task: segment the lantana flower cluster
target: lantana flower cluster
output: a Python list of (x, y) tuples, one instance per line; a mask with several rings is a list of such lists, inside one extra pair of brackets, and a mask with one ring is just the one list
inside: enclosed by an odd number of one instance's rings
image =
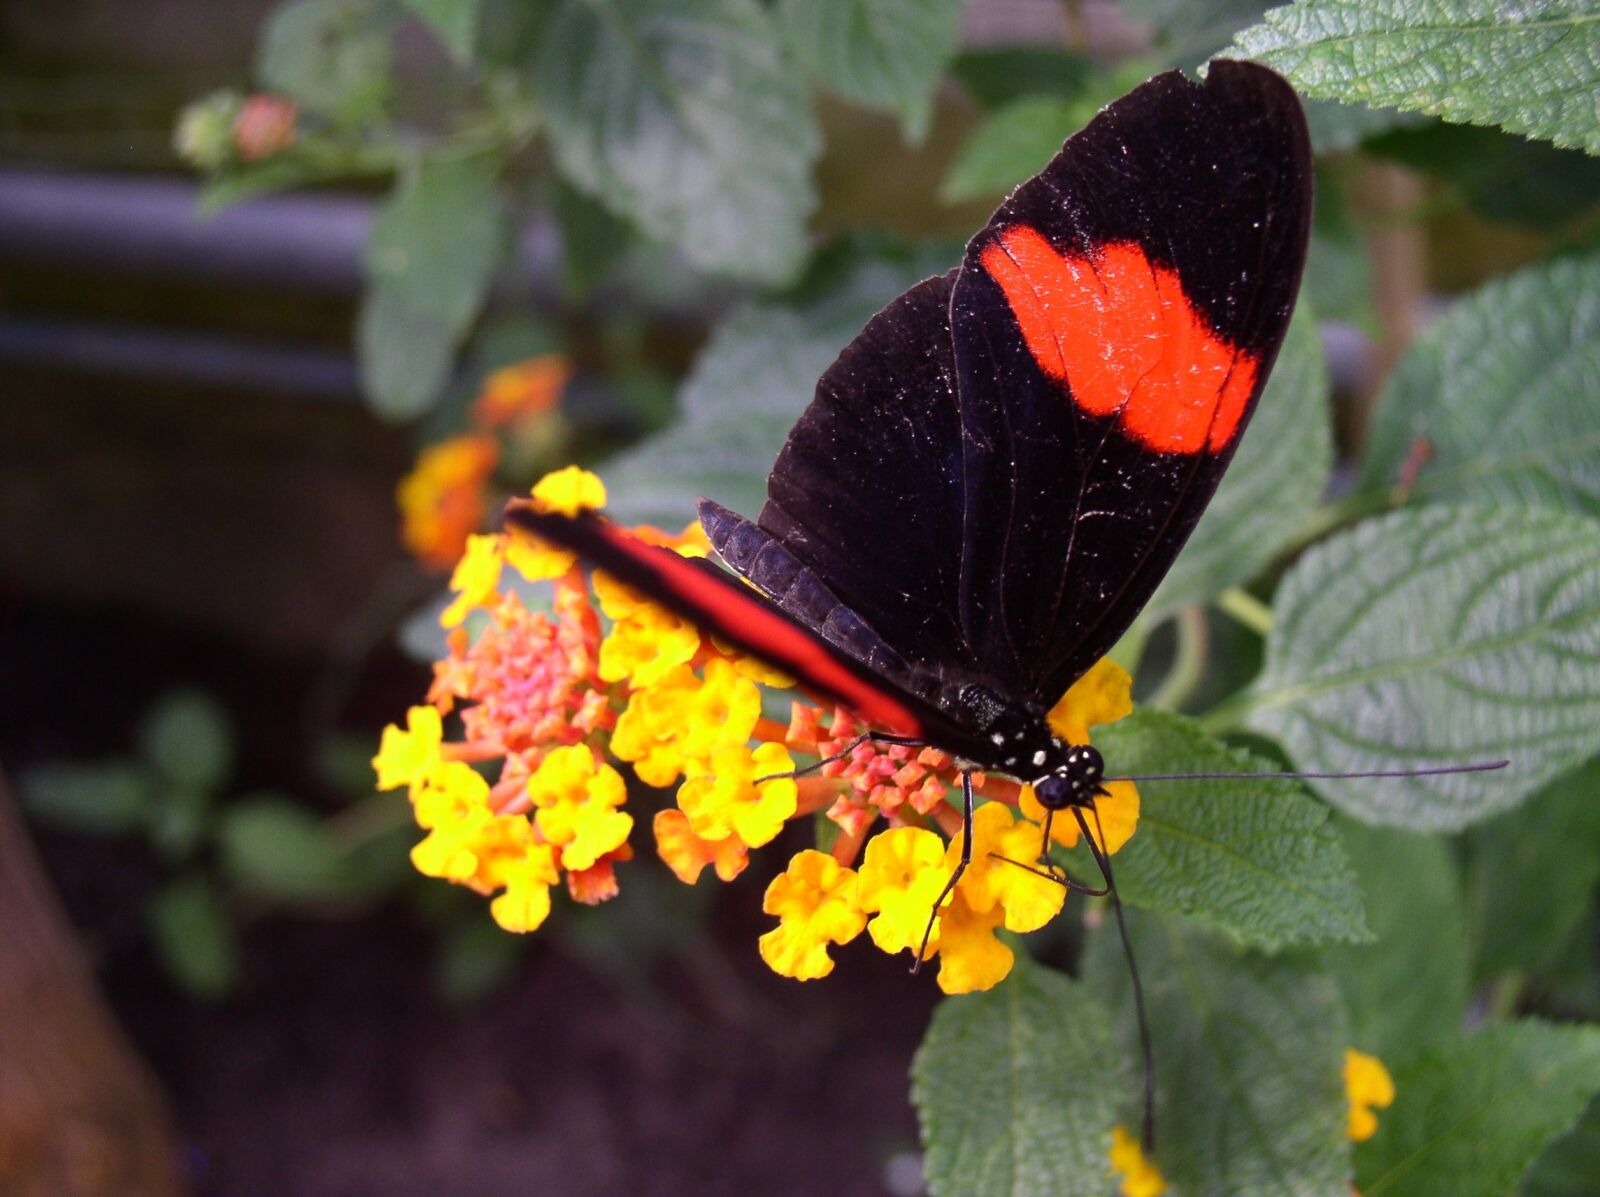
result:
[[(419, 871), (492, 895), (491, 914), (508, 931), (534, 931), (550, 913), (552, 890), (562, 883), (577, 902), (601, 903), (619, 890), (615, 867), (649, 839), (655, 852), (683, 882), (694, 884), (707, 869), (729, 882), (795, 819), (816, 823), (818, 847), (798, 851), (766, 890), (763, 910), (777, 922), (758, 942), (762, 958), (779, 974), (808, 981), (832, 972), (831, 948), (863, 935), (886, 953), (919, 952), (939, 959), (938, 984), (950, 994), (990, 988), (1009, 973), (1014, 954), (998, 933), (1035, 931), (1061, 911), (1066, 888), (1030, 870), (1041, 858), (1043, 812), (1027, 785), (977, 774), (971, 863), (952, 892), (941, 897), (962, 853), (959, 770), (944, 751), (859, 739), (866, 729), (851, 714), (792, 693), (787, 723), (764, 716), (763, 690), (793, 691), (793, 682), (599, 571), (587, 575), (571, 553), (519, 533), (469, 536), (450, 583), (455, 598), (442, 614), (450, 651), (436, 665), (427, 700), (386, 731), (375, 763), (381, 788), (407, 788), (423, 838), (411, 855)], [(1129, 675), (1105, 660), (1074, 685), (1049, 716), (1058, 735), (1083, 744), (1091, 728), (1129, 713)], [(535, 504), (570, 515), (604, 506), (604, 487), (596, 476), (570, 467), (546, 477), (531, 491)], [(1113, 854), (1135, 833), (1139, 799), (1132, 783), (1111, 783), (1093, 828)], [(651, 815), (646, 833), (630, 807), (625, 768), (649, 786), (674, 789), (675, 801)], [(644, 526), (634, 534), (689, 557), (710, 552), (702, 530), (694, 523), (675, 536)], [(515, 575), (552, 587), (550, 610), (532, 610), (507, 582)], [(1075, 820), (1056, 818), (1051, 837), (1069, 847), (1081, 834)]]

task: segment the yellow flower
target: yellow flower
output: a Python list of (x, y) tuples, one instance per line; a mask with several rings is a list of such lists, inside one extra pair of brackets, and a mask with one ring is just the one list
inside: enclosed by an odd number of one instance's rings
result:
[(634, 690), (654, 685), (675, 667), (689, 663), (700, 650), (702, 639), (699, 629), (691, 622), (646, 599), (601, 572), (593, 574), (594, 588), (604, 613), (615, 622), (612, 631), (601, 644), (597, 671), (602, 680), (612, 682), (627, 679)]
[(938, 930), (940, 967), (938, 985), (942, 992), (953, 995), (989, 989), (1005, 978), (1014, 964), (1014, 952), (996, 937), (995, 930), (1002, 921), (1004, 911), (998, 904), (986, 912), (973, 911), (959, 887), (940, 913)]
[(695, 884), (706, 865), (713, 865), (720, 880), (727, 882), (738, 876), (748, 864), (748, 847), (734, 834), (715, 840), (704, 839), (693, 832), (687, 816), (681, 810), (673, 808), (656, 812), (653, 822), (658, 854), (684, 884)]
[[(932, 910), (951, 873), (944, 863), (945, 845), (938, 835), (923, 828), (902, 827), (881, 832), (868, 841), (859, 875), (858, 901), (862, 911), (876, 915), (867, 926), (875, 945), (891, 955), (905, 949), (915, 952), (921, 943)], [(940, 929), (936, 923), (928, 943), (928, 956), (940, 947)]]
[(1120, 720), (1132, 712), (1131, 677), (1124, 669), (1109, 658), (1102, 658), (1074, 683), (1047, 715), (1047, 720), (1054, 733), (1070, 744), (1085, 744), (1089, 742), (1089, 731), (1091, 727)]
[(555, 848), (548, 844), (529, 844), (523, 857), (507, 867), (505, 875), (506, 891), (491, 901), (490, 911), (497, 924), (507, 931), (518, 933), (532, 932), (543, 923), (551, 908), (550, 887), (559, 880), (555, 859)]
[[(1114, 854), (1126, 844), (1136, 830), (1140, 811), (1140, 798), (1134, 782), (1114, 781), (1104, 784), (1108, 794), (1095, 798), (1095, 811), (1085, 810), (1085, 819), (1097, 844), (1110, 854)], [(1080, 828), (1071, 811), (1057, 811), (1052, 822), (1051, 833), (1052, 842), (1071, 848), (1080, 838)], [(1028, 818), (1042, 824), (1045, 812), (1037, 800), (1032, 786), (1024, 785), (1020, 792), (1019, 811)], [(1099, 832), (1102, 828), (1104, 832), (1104, 843)]]
[(528, 781), (528, 792), (537, 812), (534, 818), (545, 840), (561, 849), (561, 865), (571, 871), (591, 868), (601, 857), (623, 845), (633, 825), (633, 817), (616, 809), (626, 800), (625, 783), (613, 767), (596, 761), (590, 748), (583, 743), (555, 749), (548, 753)]
[(524, 853), (532, 842), (530, 825), (522, 816), (495, 816), (485, 808), (460, 818), (438, 823), (411, 851), (412, 865), (422, 874), (470, 886), (482, 892), (488, 892), (505, 884), (506, 867)]
[(572, 570), (577, 561), (576, 553), (554, 546), (535, 536), (515, 528), (506, 537), (505, 560), (528, 582), (547, 581), (562, 577)]
[(609, 748), (614, 757), (633, 763), (638, 776), (649, 785), (669, 786), (680, 774), (708, 773), (709, 759), (718, 748), (747, 743), (761, 714), (761, 695), (755, 684), (742, 676), (726, 660), (709, 661), (701, 679), (685, 664), (668, 671), (656, 684), (634, 691), (618, 720)]
[(537, 506), (543, 510), (573, 517), (584, 511), (599, 509), (605, 506), (607, 497), (604, 485), (597, 476), (576, 466), (570, 466), (545, 475), (532, 489), (531, 494)]
[(464, 761), (440, 761), (413, 784), (411, 795), (415, 820), (421, 828), (431, 829), (490, 813), (488, 806), (489, 786), (484, 777)]
[(394, 724), (386, 726), (382, 734), (379, 753), (371, 761), (377, 775), (377, 787), (381, 790), (389, 790), (404, 786), (414, 786), (441, 761), (442, 721), (439, 711), (431, 705), (412, 706), (407, 712), (407, 730), (402, 730)]
[(786, 871), (772, 880), (763, 900), (763, 911), (780, 919), (779, 926), (759, 937), (759, 951), (764, 961), (778, 974), (800, 980), (818, 979), (829, 974), (835, 965), (828, 951), (828, 943), (844, 944), (857, 937), (865, 925), (867, 916), (855, 904), (857, 874), (824, 853), (808, 848), (792, 858)]
[(1113, 1127), (1113, 1139), (1110, 1151), (1110, 1170), (1122, 1177), (1119, 1190), (1121, 1197), (1161, 1197), (1167, 1190), (1166, 1183), (1159, 1170), (1144, 1154), (1138, 1141), (1121, 1124)]
[(756, 784), (755, 778), (792, 772), (795, 765), (783, 745), (766, 741), (752, 751), (742, 744), (717, 748), (712, 755), (709, 772), (687, 779), (678, 791), (678, 805), (688, 817), (692, 831), (703, 839), (718, 840), (734, 834), (749, 848), (768, 844), (796, 812), (797, 786), (793, 777), (779, 777)]
[(466, 551), (452, 573), (450, 589), (457, 592), (456, 597), (440, 616), (441, 626), (448, 629), (460, 625), (473, 608), (485, 605), (496, 592), (504, 556), (504, 538), (496, 535), (474, 535), (467, 538)]
[(1348, 1138), (1357, 1143), (1371, 1138), (1377, 1132), (1378, 1120), (1372, 1109), (1388, 1107), (1395, 1099), (1395, 1089), (1393, 1080), (1383, 1063), (1376, 1057), (1348, 1047), (1345, 1053), (1344, 1076), (1349, 1105), (1348, 1122)]
[[(976, 808), (973, 819), (973, 848), (971, 859), (958, 884), (958, 890), (971, 912), (985, 915), (998, 906), (1003, 908), (1004, 926), (1014, 932), (1030, 932), (1044, 925), (1059, 913), (1065, 901), (1065, 887), (1018, 866), (1036, 867), (1041, 843), (1041, 828), (1025, 820), (1015, 820), (1006, 805), (992, 801)], [(947, 849), (945, 863), (952, 872), (962, 852), (962, 834), (958, 833)], [(950, 949), (947, 940), (941, 952), (947, 957)]]

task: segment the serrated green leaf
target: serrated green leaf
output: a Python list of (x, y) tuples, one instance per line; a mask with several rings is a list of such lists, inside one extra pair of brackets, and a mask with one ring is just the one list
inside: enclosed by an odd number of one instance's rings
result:
[(797, 273), (806, 255), (805, 221), (815, 202), (810, 170), (821, 143), (799, 80), (779, 51), (770, 16), (753, 0), (558, 0), (535, 57), (534, 82), (558, 166), (566, 178), (648, 233), (677, 247), (692, 263), (708, 271), (760, 282), (782, 282)]
[(203, 790), (214, 790), (226, 782), (233, 769), (234, 747), (233, 729), (227, 713), (215, 699), (200, 691), (182, 691), (167, 695), (147, 714), (138, 732), (141, 754), (170, 781)]
[(1228, 586), (1248, 580), (1270, 563), (1281, 548), (1300, 532), (1318, 507), (1333, 464), (1329, 380), (1314, 316), (1304, 304), (1294, 319), (1267, 386), (1231, 466), (1185, 548), (1145, 610), (1149, 616), (1213, 597)]
[[(1339, 996), (1333, 980), (1312, 959), (1302, 956), (1266, 957), (1234, 949), (1216, 937), (1173, 920), (1135, 913), (1128, 923), (1149, 1009), (1156, 1080), (1157, 1163), (1176, 1193), (1258, 1197), (1310, 1194), (1333, 1196), (1347, 1193), (1350, 1170), (1342, 1065), (1347, 1039)], [(1136, 1068), (1138, 1043), (1127, 969), (1113, 919), (1105, 918), (1093, 933), (1085, 958), (1084, 980), (1116, 1013), (1123, 1059)], [(1124, 1111), (1138, 1109), (1130, 1094)]]
[(1050, 96), (1031, 96), (1018, 99), (991, 113), (968, 138), (940, 184), (939, 199), (947, 205), (1004, 193), (1040, 170), (1060, 150), (1064, 139), (1077, 130), (1094, 111), (1082, 102)]
[(438, 400), (449, 377), (460, 335), (438, 316), (418, 309), (408, 297), (380, 284), (369, 289), (363, 297), (357, 319), (356, 340), (364, 392), (377, 415), (396, 422), (426, 414)]
[(1459, 1031), (1469, 995), (1468, 937), (1457, 867), (1444, 841), (1391, 829), (1375, 829), (1342, 819), (1340, 829), (1362, 885), (1367, 918), (1376, 938), (1372, 944), (1330, 947), (1323, 960), (1343, 993), (1348, 1019), (1350, 1044), (1393, 1065), (1407, 1059), (1423, 1047)]
[(1600, 1102), (1592, 1102), (1576, 1126), (1551, 1144), (1539, 1157), (1519, 1187), (1520, 1197), (1593, 1197), (1600, 1174)]
[(912, 1065), (912, 1097), (922, 1127), (928, 1188), (935, 1197), (1053, 1197), (1104, 1192), (1114, 1116), (1113, 1088), (1099, 1081), (1114, 1053), (1109, 1017), (1082, 985), (1020, 957), (1009, 977), (991, 991), (944, 1000), (938, 1009)]
[(354, 126), (375, 119), (390, 95), (391, 22), (379, 8), (351, 3), (347, 0), (294, 0), (274, 10), (263, 29), (256, 67), (264, 87), (284, 94), (336, 124)]
[[(1141, 808), (1138, 831), (1114, 860), (1119, 892), (1127, 904), (1187, 915), (1219, 928), (1238, 941), (1274, 949), (1288, 944), (1362, 940), (1368, 937), (1359, 888), (1327, 810), (1294, 782), (1283, 780), (1244, 781), (1201, 779), (1149, 782), (1140, 787)], [(1227, 750), (1179, 716), (1143, 710), (1095, 733), (1111, 774), (1264, 771), (1276, 766), (1241, 750)], [(1095, 879), (1093, 865), (1074, 870)]]
[(780, 0), (776, 13), (786, 41), (800, 62), (832, 91), (849, 100), (897, 113), (911, 141), (920, 142), (926, 134), (935, 86), (954, 53), (960, 32), (962, 0)]
[(1511, 1187), (1545, 1145), (1574, 1124), (1600, 1085), (1600, 1028), (1550, 1025), (1529, 1020), (1490, 1028), (1436, 1047), (1394, 1072), (1397, 1100), (1380, 1115), (1378, 1135), (1356, 1148), (1357, 1187), (1365, 1197), (1495, 1197)]
[(1412, 346), (1383, 388), (1359, 485), (1376, 493), (1391, 487), (1419, 437), (1432, 451), (1409, 493), (1424, 501), (1486, 501), (1505, 505), (1551, 507), (1600, 517), (1600, 255), (1556, 260), (1489, 284), (1456, 305)]
[(719, 325), (680, 391), (681, 421), (666, 432), (611, 459), (601, 467), (609, 495), (608, 513), (620, 520), (676, 529), (694, 517), (696, 498), (709, 495), (736, 511), (755, 512), (765, 499), (765, 477), (791, 426), (811, 399), (818, 379), (875, 310), (927, 272), (920, 259), (902, 263), (870, 262), (858, 266), (822, 294), (792, 305), (754, 304), (738, 310)]
[(1394, 779), (1309, 782), (1332, 803), (1360, 820), (1424, 830), (1457, 829), (1507, 809), (1600, 750), (1600, 522), (1562, 512), (1440, 505), (1396, 513), (1320, 543), (1300, 560), (1278, 589), (1264, 670), (1249, 695), (1248, 726), (1283, 743), (1299, 768), (1316, 771), (1361, 771), (1444, 766), (1509, 757), (1512, 765), (1499, 771)]
[(1478, 975), (1485, 977), (1507, 970), (1536, 971), (1550, 966), (1590, 913), (1594, 888), (1600, 877), (1600, 762), (1592, 762), (1541, 790), (1517, 811), (1473, 828), (1466, 841), (1468, 897), (1476, 935)]
[(145, 909), (145, 922), (154, 946), (173, 979), (195, 996), (210, 1000), (221, 998), (232, 987), (238, 970), (238, 945), (235, 931), (222, 898), (202, 874), (187, 874), (170, 882), (153, 896)]
[(1521, 5), (1485, 0), (1298, 0), (1266, 13), (1262, 23), (1242, 32), (1235, 42), (1241, 53), (1282, 71), (1305, 95), (1427, 112), (1455, 122), (1494, 125), (1600, 154), (1600, 22), (1587, 0), (1541, 0)]
[(465, 63), (471, 59), (476, 39), (480, 9), (480, 0), (402, 0), (403, 5), (426, 23), (446, 46), (457, 61)]
[(343, 866), (343, 850), (320, 818), (292, 800), (266, 796), (235, 801), (221, 812), (218, 829), (218, 846), (223, 873), (234, 886), (263, 896), (286, 901), (316, 901), (344, 897), (349, 889)]
[(145, 766), (133, 761), (111, 761), (102, 763), (54, 762), (29, 769), (20, 776), (19, 786), (25, 810), (41, 822), (69, 830), (98, 835), (119, 835), (144, 828), (152, 817), (158, 781)]

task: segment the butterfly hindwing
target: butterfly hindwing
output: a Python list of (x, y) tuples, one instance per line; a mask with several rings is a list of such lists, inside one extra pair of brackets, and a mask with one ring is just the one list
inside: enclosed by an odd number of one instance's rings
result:
[(1218, 60), (1202, 84), (1172, 72), (1150, 81), (1096, 117), (1038, 177), (1020, 187), (969, 245), (952, 298), (951, 318), (962, 428), (964, 505), (959, 619), (967, 649), (998, 675), (1008, 694), (1049, 705), (1121, 636), (1165, 574), (1216, 488), (1261, 391), (1290, 319), (1304, 258), (1310, 211), (1310, 150), (1298, 101), (1281, 78), (1252, 64)]

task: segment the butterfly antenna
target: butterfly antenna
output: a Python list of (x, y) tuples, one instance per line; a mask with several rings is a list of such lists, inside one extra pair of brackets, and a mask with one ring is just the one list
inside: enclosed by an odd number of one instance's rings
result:
[[(1154, 1081), (1152, 1040), (1140, 975), (1126, 924), (1124, 910), (1117, 891), (1109, 858), (1090, 831), (1080, 806), (1074, 805), (1072, 809), (1088, 847), (1102, 875), (1115, 915), (1132, 986), (1141, 1048), (1143, 1079), (1143, 1115), (1141, 1137), (1143, 1152), (1152, 1154), (1155, 1146)], [(1103, 828), (1097, 806), (1093, 807), (1096, 830), (1104, 837)]]
[(1511, 763), (1509, 759), (1457, 765), (1395, 770), (1336, 772), (1307, 771), (1159, 773), (1106, 778), (1104, 782), (1123, 781), (1140, 783), (1154, 781), (1216, 779), (1363, 779), (1404, 778), (1495, 771), (1506, 767)]

